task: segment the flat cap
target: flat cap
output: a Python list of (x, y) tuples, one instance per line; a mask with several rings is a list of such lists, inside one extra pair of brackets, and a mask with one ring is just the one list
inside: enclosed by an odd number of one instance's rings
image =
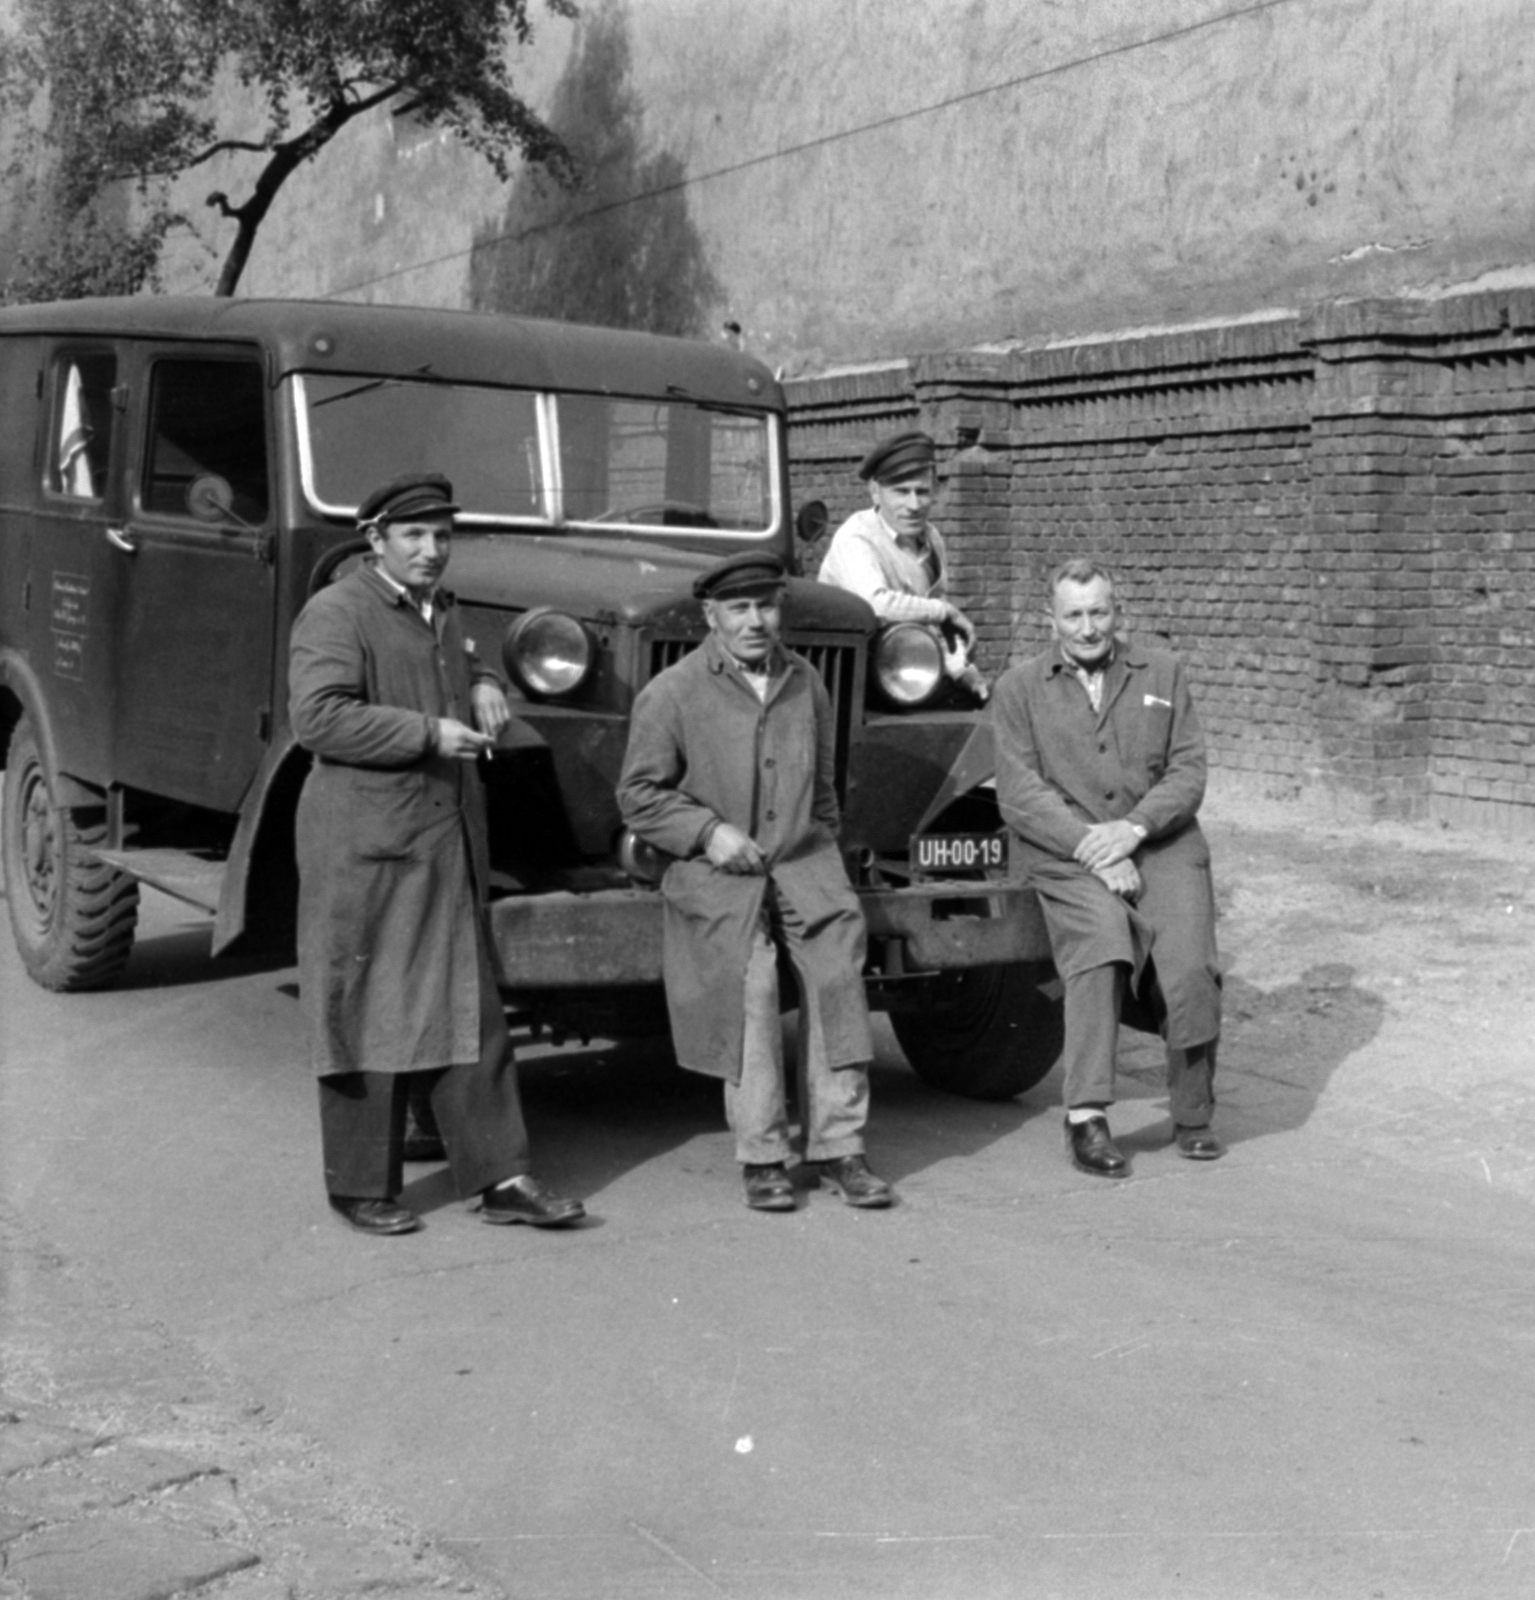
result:
[(936, 461), (936, 447), (933, 439), (923, 431), (913, 430), (890, 435), (876, 443), (861, 463), (857, 476), (864, 481), (890, 482), (933, 467)]
[(693, 595), (700, 599), (723, 599), (780, 587), (786, 583), (787, 573), (783, 561), (774, 553), (761, 551), (743, 551), (726, 558), (704, 572), (693, 583)]
[(451, 482), (443, 475), (435, 473), (416, 473), (401, 476), (371, 493), (358, 508), (357, 519), (360, 527), (435, 515), (452, 514), (460, 509), (454, 501)]

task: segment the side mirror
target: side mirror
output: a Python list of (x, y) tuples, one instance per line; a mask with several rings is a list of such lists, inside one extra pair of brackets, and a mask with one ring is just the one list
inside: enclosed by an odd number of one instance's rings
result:
[(818, 500), (812, 500), (800, 506), (795, 517), (795, 528), (798, 539), (803, 543), (813, 543), (825, 533), (829, 523), (829, 516), (825, 502)]
[(219, 475), (208, 473), (196, 477), (188, 487), (185, 497), (187, 508), (191, 515), (201, 521), (215, 523), (223, 521), (230, 515), (233, 504), (233, 490), (228, 481)]
[(206, 473), (196, 477), (188, 487), (185, 498), (188, 512), (199, 521), (216, 525), (231, 523), (244, 530), (250, 530), (254, 525), (234, 510), (234, 491), (228, 480), (218, 474)]

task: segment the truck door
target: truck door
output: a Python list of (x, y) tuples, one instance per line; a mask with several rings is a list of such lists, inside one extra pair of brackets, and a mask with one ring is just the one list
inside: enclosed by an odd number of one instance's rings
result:
[(119, 782), (211, 808), (235, 811), (260, 761), (270, 729), (274, 633), (274, 497), (271, 491), (269, 398), (259, 351), (238, 349), (189, 352), (149, 349), (138, 352), (130, 382), (139, 417), (132, 435), (121, 549), (116, 651), (119, 667), (114, 734), (114, 770)]

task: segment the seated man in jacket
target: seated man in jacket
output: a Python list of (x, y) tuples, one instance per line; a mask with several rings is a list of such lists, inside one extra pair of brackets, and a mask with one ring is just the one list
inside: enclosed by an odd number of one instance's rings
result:
[(834, 784), (834, 733), (829, 698), (814, 667), (779, 643), (784, 565), (771, 553), (745, 552), (718, 563), (694, 584), (711, 631), (699, 647), (651, 681), (637, 699), (617, 799), (633, 833), (673, 858), (661, 884), (665, 900), (663, 968), (677, 1058), (682, 1067), (725, 1080), (725, 1108), (752, 1209), (794, 1210), (777, 975), (780, 945), (795, 968), (800, 994), (800, 1105), (807, 1161), (819, 1163), (821, 1181), (855, 1207), (886, 1207), (893, 1200), (890, 1186), (871, 1171), (863, 1153), (872, 1040), (862, 977), (866, 929), (837, 846), (839, 816)]
[(1002, 675), (993, 701), (999, 805), (1018, 842), (1026, 882), (1037, 890), (1065, 994), (1064, 1088), (1068, 1153), (1079, 1170), (1108, 1178), (1128, 1175), (1128, 1163), (1110, 1136), (1105, 1112), (1113, 1099), (1117, 1031), (1127, 991), (1157, 1023), (1165, 1041), (1170, 1105), (1178, 1152), (1194, 1160), (1215, 1159), (1224, 1151), (1210, 1127), (1221, 1001), (1209, 849), (1196, 819), (1207, 777), (1204, 744), (1181, 662), (1172, 653), (1120, 636), (1112, 575), (1094, 561), (1078, 559), (1058, 567), (1048, 580), (1053, 646)]
[(904, 431), (881, 440), (865, 455), (858, 477), (869, 484), (872, 505), (848, 518), (834, 533), (818, 573), (819, 580), (864, 597), (882, 622), (924, 622), (938, 629), (944, 638), (946, 674), (984, 702), (990, 689), (986, 679), (970, 660), (975, 640), (975, 626), (962, 610), (946, 598), (949, 576), (945, 543), (928, 516), (937, 490), (936, 453), (933, 438), (921, 431)]

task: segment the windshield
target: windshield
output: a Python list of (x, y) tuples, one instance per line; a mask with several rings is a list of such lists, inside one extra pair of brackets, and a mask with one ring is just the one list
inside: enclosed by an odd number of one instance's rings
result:
[(660, 401), (527, 391), (390, 378), (307, 374), (297, 378), (305, 489), (317, 510), (348, 515), (374, 488), (405, 472), (436, 471), (449, 477), (464, 515), (471, 518), (659, 530), (674, 528), (762, 534), (775, 526), (774, 444), (769, 416), (675, 400)]
[(768, 431), (765, 417), (684, 403), (563, 395), (557, 397), (560, 464), (565, 516), (571, 521), (765, 532), (773, 521)]
[(540, 457), (537, 396), (524, 391), (383, 379), (303, 375), (299, 413), (308, 426), (305, 477), (309, 498), (321, 511), (351, 513), (373, 490), (407, 472), (439, 472), (448, 476), (463, 510), (504, 518), (544, 520), (547, 516), (544, 477)]

